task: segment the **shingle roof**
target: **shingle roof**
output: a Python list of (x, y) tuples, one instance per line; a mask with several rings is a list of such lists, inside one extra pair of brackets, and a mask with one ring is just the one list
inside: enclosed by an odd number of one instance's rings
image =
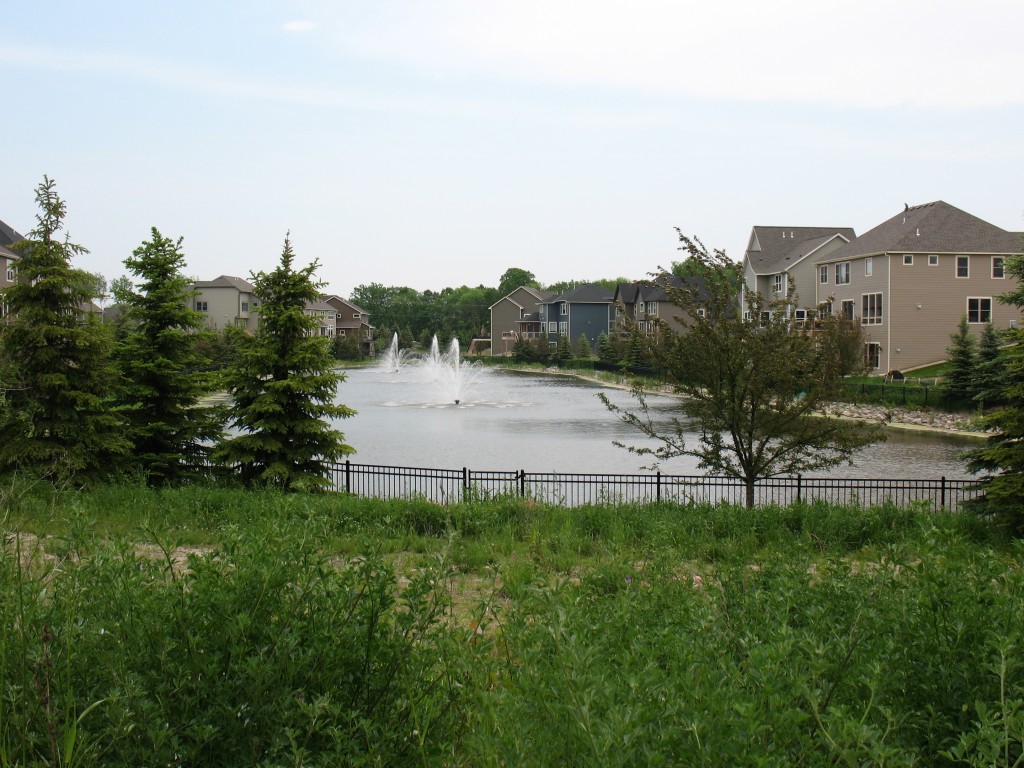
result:
[(221, 275), (213, 280), (207, 281), (199, 281), (193, 284), (196, 289), (208, 288), (229, 287), (235, 288), (243, 292), (252, 292), (255, 290), (253, 285), (242, 278), (224, 275)]
[(1004, 230), (942, 201), (936, 201), (906, 209), (847, 244), (830, 253), (824, 261), (834, 261), (887, 252), (904, 253), (1020, 253), (1022, 249), (1020, 234)]
[(353, 311), (364, 315), (368, 314), (365, 310), (343, 297), (338, 295), (322, 295), (321, 298), (328, 302), (331, 299), (336, 299), (350, 307)]
[(25, 239), (26, 238), (2, 221), (0, 221), (0, 246), (8, 246)]
[(845, 227), (812, 227), (762, 226), (758, 225), (753, 227), (753, 235), (757, 240), (761, 250), (746, 250), (746, 260), (756, 274), (774, 274), (784, 271), (837, 235), (841, 236), (847, 240), (852, 240), (856, 237), (853, 228)]
[(539, 302), (546, 304), (559, 302), (580, 303), (611, 303), (612, 297), (607, 290), (592, 284), (584, 284), (559, 295), (547, 298)]

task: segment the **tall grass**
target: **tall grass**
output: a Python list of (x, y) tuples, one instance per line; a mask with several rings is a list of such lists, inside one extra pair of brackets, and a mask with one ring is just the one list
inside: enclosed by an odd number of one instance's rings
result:
[(17, 765), (1020, 765), (1024, 738), (1024, 551), (978, 518), (913, 508), (671, 506), (547, 507), (510, 496), (454, 506), (197, 487), (161, 491), (125, 485), (75, 494), (12, 485), (0, 492), (0, 766)]

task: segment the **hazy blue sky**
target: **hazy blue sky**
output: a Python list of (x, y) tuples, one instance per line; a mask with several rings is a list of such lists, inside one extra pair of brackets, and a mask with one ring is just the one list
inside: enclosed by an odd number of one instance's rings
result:
[(369, 281), (424, 289), (496, 283), (510, 265), (533, 271), (540, 281), (621, 276), (637, 278), (678, 258), (674, 226), (740, 259), (752, 225), (852, 226), (860, 233), (910, 205), (941, 199), (1009, 230), (1024, 231), (1024, 3), (1019, 0), (688, 2), (681, 0), (494, 0), (125, 1), (5, 0), (0, 29), (0, 147), (0, 218), (24, 233), (34, 225), (33, 189), (47, 173), (67, 202), (69, 235), (93, 251), (76, 264), (111, 278), (124, 273), (122, 262), (157, 226), (167, 236), (183, 236), (189, 274), (206, 279), (274, 268), (288, 229), (301, 265), (317, 258), (332, 293)]

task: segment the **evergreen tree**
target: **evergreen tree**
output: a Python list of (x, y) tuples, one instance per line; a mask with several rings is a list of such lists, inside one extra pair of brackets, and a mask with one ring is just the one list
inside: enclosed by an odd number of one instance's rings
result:
[(119, 288), (124, 302), (127, 335), (117, 354), (125, 381), (123, 397), (129, 422), (128, 434), (134, 445), (134, 457), (150, 483), (157, 485), (196, 477), (205, 464), (209, 445), (220, 437), (223, 415), (219, 409), (199, 407), (200, 398), (213, 390), (212, 375), (201, 370), (209, 365), (209, 360), (198, 352), (197, 343), (211, 340), (215, 334), (203, 331), (202, 315), (191, 308), (194, 291), (190, 289), (190, 281), (182, 272), (184, 261), (180, 238), (173, 242), (153, 227), (151, 240), (142, 243), (124, 263), (139, 280), (138, 292), (123, 285)]
[(637, 328), (633, 327), (630, 332), (629, 341), (625, 351), (625, 362), (628, 367), (633, 368), (644, 367), (648, 365), (647, 352), (643, 338)]
[(517, 362), (534, 362), (537, 358), (535, 345), (531, 343), (531, 340), (523, 336), (519, 336), (516, 340), (511, 351), (511, 359)]
[(1003, 385), (1004, 363), (1000, 347), (999, 337), (991, 323), (987, 323), (983, 329), (979, 345), (975, 381), (977, 392), (974, 397), (979, 403), (980, 407), (990, 406), (1000, 401), (1000, 391)]
[(976, 369), (977, 361), (975, 340), (971, 335), (966, 315), (962, 316), (956, 333), (951, 336), (951, 343), (947, 350), (947, 357), (949, 366), (944, 385), (950, 397), (954, 399), (963, 399), (973, 397), (976, 390)]
[[(1001, 386), (997, 389), (1004, 406), (981, 419), (982, 427), (993, 431), (984, 446), (966, 453), (970, 472), (987, 472), (981, 483), (983, 494), (971, 503), (975, 511), (993, 518), (1017, 536), (1024, 536), (1024, 330), (1017, 328), (1007, 332), (1007, 341), (1011, 343), (1004, 353), (1004, 369)], [(1018, 280), (1018, 285), (1012, 292), (999, 297), (999, 301), (1024, 309), (1024, 256), (1010, 256), (1004, 263), (1004, 270)]]
[(581, 334), (577, 342), (574, 353), (575, 358), (586, 359), (592, 357), (592, 352), (590, 344), (585, 334)]
[(112, 389), (118, 377), (111, 361), (112, 336), (90, 309), (96, 286), (95, 276), (71, 266), (72, 257), (88, 252), (85, 248), (59, 236), (67, 210), (51, 179), (46, 176), (35, 192), (38, 205), (37, 225), (25, 241), (14, 246), (19, 254), (18, 282), (2, 291), (11, 316), (0, 328), (0, 349), (12, 372), (13, 385), (9, 392), (7, 418), (0, 426), (0, 472), (23, 471), (53, 479), (87, 483), (102, 479), (117, 467), (130, 448), (120, 418), (112, 401)]
[(607, 332), (603, 331), (599, 334), (597, 341), (597, 354), (600, 361), (607, 362), (611, 362), (615, 360), (615, 353), (611, 338)]
[(327, 487), (331, 464), (355, 450), (344, 442), (344, 434), (333, 428), (328, 420), (351, 417), (355, 411), (333, 401), (344, 375), (334, 370), (329, 339), (313, 335), (317, 320), (305, 314), (305, 304), (319, 298), (319, 285), (312, 280), (318, 263), (297, 270), (293, 267), (294, 253), (286, 236), (280, 265), (272, 272), (253, 275), (254, 292), (261, 299), (259, 328), (243, 347), (240, 361), (227, 372), (227, 382), (234, 401), (230, 409), (230, 421), (240, 434), (221, 443), (214, 451), (214, 460), (237, 468), (246, 484), (264, 484), (288, 490), (313, 490)]
[(571, 345), (568, 338), (565, 334), (560, 334), (557, 343), (555, 351), (555, 360), (561, 363), (569, 362), (573, 357)]

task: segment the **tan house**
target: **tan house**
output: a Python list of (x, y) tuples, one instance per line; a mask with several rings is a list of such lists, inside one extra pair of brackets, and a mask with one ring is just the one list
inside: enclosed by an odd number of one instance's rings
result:
[(1004, 271), (1005, 258), (1022, 252), (1022, 236), (990, 224), (941, 200), (906, 209), (859, 237), (815, 259), (818, 303), (831, 301), (832, 313), (844, 315), (861, 324), (867, 364), (873, 372), (905, 371), (944, 360), (953, 333), (964, 315), (977, 335), (988, 321), (998, 329), (1015, 327), (1022, 317), (1019, 308), (998, 302), (998, 296), (1014, 289), (1017, 281)]
[(229, 326), (238, 326), (254, 332), (258, 324), (258, 313), (259, 299), (253, 295), (254, 288), (252, 284), (242, 278), (223, 275), (212, 280), (195, 282), (191, 287), (197, 292), (192, 300), (194, 309), (206, 316), (205, 324), (210, 330), (219, 331)]
[[(16, 278), (16, 270), (15, 263), (18, 259), (17, 254), (9, 247), (25, 238), (0, 220), (0, 290), (14, 283)], [(6, 303), (0, 297), (0, 318), (6, 317), (7, 313)]]
[(359, 342), (360, 348), (364, 355), (373, 355), (373, 329), (367, 312), (339, 295), (325, 295), (322, 299), (335, 310), (336, 318), (335, 336), (354, 338)]
[[(855, 238), (854, 229), (847, 227), (807, 227), (753, 226), (742, 264), (744, 294), (757, 291), (765, 301), (789, 298), (790, 282), (796, 295), (797, 315), (805, 314), (817, 306), (817, 275), (816, 262), (838, 248), (847, 244)], [(745, 299), (741, 305), (747, 307)]]
[(515, 343), (520, 339), (535, 339), (546, 335), (543, 330), (539, 314), (539, 304), (553, 296), (550, 292), (522, 285), (490, 307), (490, 352), (492, 356), (510, 356)]

